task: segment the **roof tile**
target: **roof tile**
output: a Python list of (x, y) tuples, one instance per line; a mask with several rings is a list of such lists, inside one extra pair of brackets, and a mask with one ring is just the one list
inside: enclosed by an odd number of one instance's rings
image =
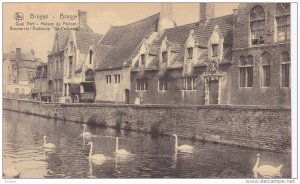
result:
[(112, 46), (112, 47), (104, 58), (101, 54), (101, 58), (97, 58), (97, 64), (96, 70), (102, 70), (114, 68), (119, 68), (123, 66), (124, 62), (131, 59), (132, 55), (143, 39), (145, 37), (151, 33), (151, 31), (155, 31), (158, 23), (159, 17), (159, 13), (154, 15), (153, 15), (144, 19), (127, 25), (121, 26), (113, 27), (105, 34), (103, 39), (100, 42), (101, 45)]

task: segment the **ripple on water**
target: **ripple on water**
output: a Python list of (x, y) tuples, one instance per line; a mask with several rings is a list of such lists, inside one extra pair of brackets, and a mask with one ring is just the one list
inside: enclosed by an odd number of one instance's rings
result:
[[(90, 148), (87, 144), (88, 141), (83, 139), (80, 135), (82, 132), (82, 125), (66, 121), (53, 120), (9, 111), (4, 111), (3, 116), (4, 131), (3, 142), (3, 167), (14, 167), (21, 172), (20, 178), (128, 178), (173, 178), (177, 177), (184, 178), (248, 178), (253, 176), (252, 169), (255, 163), (257, 150), (233, 147), (215, 144), (192, 142), (188, 140), (179, 140), (179, 144), (187, 144), (195, 146), (194, 154), (188, 154), (179, 152), (175, 155), (174, 140), (167, 137), (153, 137), (147, 134), (140, 134), (96, 127), (87, 125), (87, 129), (97, 136), (90, 138), (94, 145), (93, 154), (103, 154), (112, 158), (101, 164), (90, 163), (88, 157)], [(283, 154), (274, 152), (262, 151), (258, 151), (261, 155), (261, 164), (269, 164), (278, 165), (284, 162), (283, 172), (282, 176), (286, 178), (291, 177), (291, 153)], [(103, 136), (122, 137), (127, 139), (119, 139), (119, 149), (126, 149), (133, 154), (127, 159), (115, 159), (115, 139), (109, 138)], [(47, 135), (47, 141), (56, 145), (56, 149), (48, 150), (43, 148), (43, 135)]]

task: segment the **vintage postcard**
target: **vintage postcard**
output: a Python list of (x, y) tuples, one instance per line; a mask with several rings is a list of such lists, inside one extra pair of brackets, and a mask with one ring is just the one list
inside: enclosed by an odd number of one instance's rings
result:
[(229, 179), (244, 179), (243, 183), (279, 181), (283, 183), (294, 183), (297, 176), (292, 173), (297, 160), (291, 156), (297, 147), (293, 147), (292, 131), (291, 90), (296, 85), (291, 74), (293, 63), (291, 44), (292, 36), (291, 28), (296, 21), (291, 21), (293, 4), (288, 2), (226, 3), (200, 2), (186, 3), (171, 2), (155, 3), (13, 3), (6, 2), (2, 4), (3, 31), (2, 72), (3, 117), (2, 122), (2, 177), (7, 183), (25, 179), (45, 178), (49, 179), (160, 178)]

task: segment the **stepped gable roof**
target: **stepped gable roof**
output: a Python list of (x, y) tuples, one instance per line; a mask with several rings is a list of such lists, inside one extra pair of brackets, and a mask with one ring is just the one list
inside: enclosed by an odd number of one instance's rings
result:
[[(114, 69), (123, 67), (124, 61), (130, 61), (133, 53), (140, 44), (143, 39), (148, 36), (152, 31), (156, 31), (159, 18), (159, 13), (151, 16), (133, 23), (127, 25), (111, 27), (109, 31), (105, 34), (103, 38), (100, 42), (101, 45), (111, 46), (111, 48), (104, 58), (102, 54), (100, 59), (97, 58), (96, 70)], [(104, 52), (103, 50), (99, 52)]]
[(75, 31), (76, 40), (77, 44), (77, 48), (79, 49), (81, 53), (87, 53), (88, 51), (89, 46), (94, 44), (98, 42), (104, 36), (101, 34), (91, 32), (87, 32)]

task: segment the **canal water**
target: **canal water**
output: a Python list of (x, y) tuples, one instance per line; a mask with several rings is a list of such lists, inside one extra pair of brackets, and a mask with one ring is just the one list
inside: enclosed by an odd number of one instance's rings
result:
[[(279, 153), (228, 146), (217, 144), (205, 143), (183, 139), (179, 139), (179, 145), (184, 144), (188, 144), (194, 146), (194, 152), (190, 154), (186, 153), (175, 152), (175, 139), (167, 136), (157, 137), (142, 133), (119, 131), (114, 129), (92, 126), (88, 125), (86, 129), (94, 135), (91, 139), (93, 143), (93, 154), (103, 154), (108, 157), (107, 161), (100, 163), (90, 162), (88, 158), (90, 147), (88, 141), (83, 139), (80, 135), (83, 129), (81, 125), (73, 122), (56, 120), (20, 113), (3, 110), (3, 169), (14, 167), (20, 172), (20, 178), (253, 178), (252, 169), (256, 161), (256, 154), (260, 153), (261, 157), (260, 161), (260, 165), (269, 164), (277, 166), (283, 163), (282, 173), (282, 177), (287, 178), (291, 177), (291, 153)], [(122, 137), (119, 141), (119, 149), (124, 149), (130, 152), (129, 158), (121, 158), (115, 157), (116, 137)], [(43, 135), (47, 136), (47, 141), (56, 145), (56, 149), (45, 149), (43, 146)]]

